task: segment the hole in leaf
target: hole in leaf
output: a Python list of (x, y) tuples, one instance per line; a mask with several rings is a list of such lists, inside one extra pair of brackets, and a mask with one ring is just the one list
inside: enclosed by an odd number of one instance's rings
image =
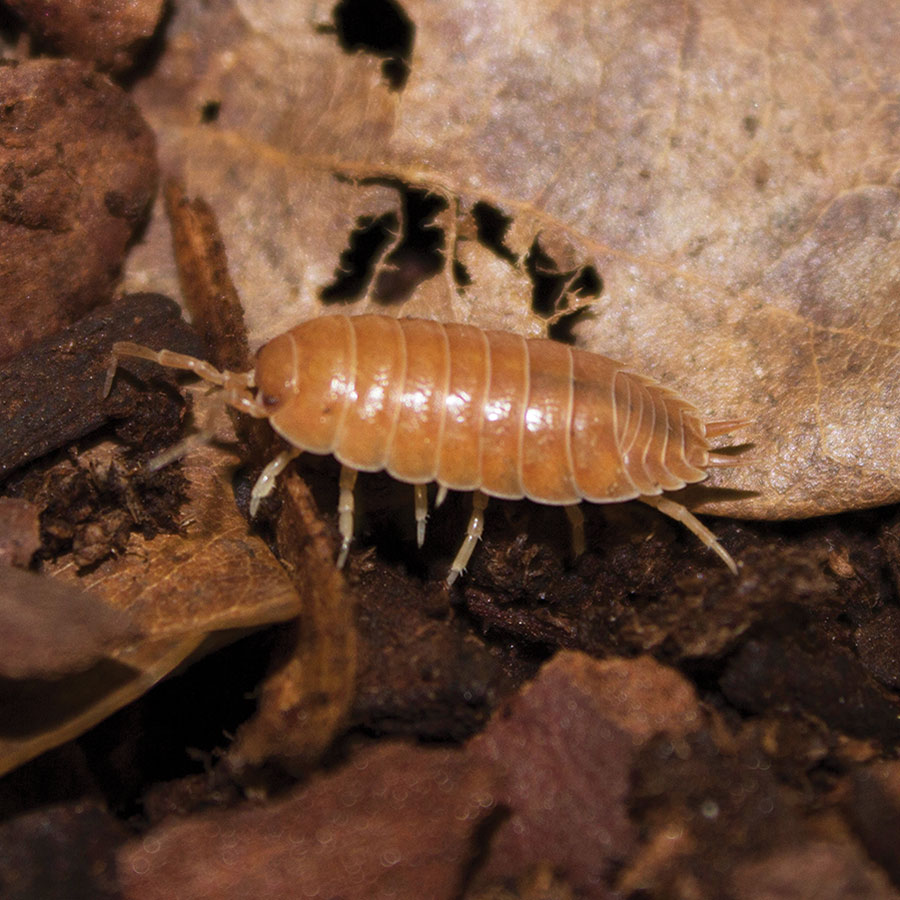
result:
[[(570, 281), (566, 293), (566, 298), (571, 297), (578, 301), (582, 301), (599, 297), (603, 289), (602, 280), (593, 265), (586, 265), (581, 268)], [(587, 305), (581, 305), (563, 315), (548, 326), (548, 337), (571, 345), (575, 343), (574, 327), (585, 318), (591, 315), (591, 307)], [(564, 305), (568, 307), (568, 298)]]
[(525, 258), (525, 268), (533, 283), (532, 310), (541, 317), (548, 318), (556, 312), (570, 275), (559, 271), (553, 259), (543, 251), (536, 239)]
[(415, 28), (402, 6), (393, 0), (340, 0), (334, 8), (333, 13), (334, 28), (341, 47), (348, 52), (365, 51), (383, 59), (382, 74), (392, 90), (402, 90), (408, 78)]
[[(540, 246), (536, 239), (525, 259), (525, 268), (533, 282), (532, 309), (543, 318), (554, 317), (569, 307), (571, 298), (578, 302), (598, 297), (602, 291), (602, 281), (594, 266), (587, 265), (578, 270), (560, 272), (555, 262)], [(573, 330), (575, 325), (590, 313), (589, 306), (580, 306), (565, 313), (548, 325), (548, 336), (565, 343), (575, 343)]]
[(211, 124), (217, 120), (221, 110), (221, 101), (217, 100), (209, 100), (202, 104), (200, 111), (201, 121), (202, 124)]
[(478, 241), (491, 250), (499, 257), (511, 263), (516, 263), (516, 256), (504, 243), (505, 237), (512, 219), (505, 215), (501, 211), (485, 202), (479, 201), (473, 206), (472, 213), (475, 222)]
[(570, 344), (575, 344), (576, 340), (574, 333), (574, 327), (581, 321), (591, 315), (591, 309), (586, 305), (565, 314), (548, 326), (548, 337), (559, 342)]
[(585, 265), (578, 273), (575, 278), (571, 281), (568, 292), (579, 299), (600, 297), (603, 287), (602, 280), (593, 265)]
[(426, 190), (416, 190), (390, 180), (374, 179), (364, 183), (384, 184), (399, 191), (402, 208), (400, 215), (392, 211), (377, 217), (361, 217), (349, 239), (349, 245), (342, 253), (333, 282), (320, 290), (320, 299), (326, 303), (348, 303), (366, 296), (374, 277), (371, 293), (372, 299), (385, 305), (399, 303), (407, 299), (421, 282), (435, 275), (444, 265), (444, 230), (433, 224), (434, 217), (447, 208), (447, 201)]
[(390, 243), (398, 227), (397, 216), (393, 213), (387, 213), (375, 218), (369, 216), (358, 218), (356, 227), (349, 237), (349, 245), (341, 254), (334, 280), (320, 291), (320, 299), (325, 303), (343, 303), (350, 302), (364, 295), (373, 276), (378, 259)]
[(447, 202), (441, 197), (426, 190), (417, 190), (401, 185), (403, 208), (402, 219), (404, 230), (397, 245), (385, 258), (385, 264), (377, 274), (373, 294), (375, 300), (384, 304), (398, 303), (406, 300), (420, 283), (438, 273), (444, 265), (444, 251), (445, 234), (443, 229), (433, 223), (434, 217), (447, 208)]
[(453, 278), (458, 287), (464, 288), (472, 284), (472, 279), (467, 267), (458, 259), (454, 259), (452, 266)]

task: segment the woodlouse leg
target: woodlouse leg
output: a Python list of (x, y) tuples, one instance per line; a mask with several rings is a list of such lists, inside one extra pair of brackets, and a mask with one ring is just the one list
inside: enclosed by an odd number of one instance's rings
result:
[(423, 484), (417, 484), (414, 486), (415, 494), (415, 515), (417, 530), (417, 543), (419, 547), (423, 546), (428, 515), (427, 485)]
[(346, 466), (342, 466), (340, 477), (340, 490), (338, 506), (339, 520), (339, 530), (342, 540), (341, 546), (337, 561), (337, 568), (342, 569), (347, 558), (354, 530), (354, 489), (358, 473), (357, 470)]
[(571, 526), (571, 540), (574, 558), (578, 558), (585, 552), (584, 516), (580, 505), (572, 505), (564, 507)]
[(256, 516), (260, 502), (271, 493), (274, 488), (277, 477), (301, 451), (297, 449), (289, 449), (281, 452), (269, 463), (265, 466), (253, 487), (251, 494), (250, 507), (250, 515), (252, 519)]
[(662, 496), (641, 496), (640, 500), (683, 524), (697, 536), (705, 545), (716, 553), (725, 563), (734, 575), (738, 574), (737, 567), (732, 557), (719, 542), (715, 535), (708, 529), (684, 506)]
[(448, 492), (448, 488), (443, 485), (440, 485), (437, 494), (435, 502), (435, 508), (439, 508), (443, 503), (446, 499)]
[(448, 586), (453, 584), (457, 577), (466, 567), (477, 542), (481, 538), (484, 522), (484, 514), (488, 501), (488, 496), (478, 490), (473, 493), (473, 509), (463, 541), (451, 566), (447, 579)]
[(198, 431), (177, 442), (166, 450), (155, 456), (148, 462), (147, 467), (148, 472), (156, 472), (189, 454), (192, 449), (199, 446), (209, 444), (215, 435), (215, 429), (211, 427), (203, 427)]

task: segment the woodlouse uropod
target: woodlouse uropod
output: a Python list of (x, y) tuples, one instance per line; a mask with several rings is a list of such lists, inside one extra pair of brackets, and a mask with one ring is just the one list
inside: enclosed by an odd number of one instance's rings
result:
[(278, 475), (300, 451), (334, 455), (341, 464), (339, 522), (342, 544), (337, 565), (344, 565), (353, 532), (353, 489), (358, 471), (383, 471), (414, 486), (418, 545), (424, 541), (428, 482), (438, 482), (438, 506), (449, 489), (474, 492), (472, 517), (447, 579), (450, 584), (465, 567), (480, 536), (488, 496), (565, 506), (572, 522), (576, 552), (583, 550), (581, 500), (602, 503), (639, 499), (684, 524), (736, 574), (736, 564), (714, 535), (683, 506), (661, 494), (704, 479), (710, 466), (731, 464), (728, 457), (718, 456), (707, 441), (749, 423), (737, 420), (704, 422), (698, 410), (672, 390), (608, 358), (547, 339), (526, 339), (516, 334), (419, 319), (399, 319), (383, 315), (328, 315), (306, 321), (270, 341), (259, 350), (255, 370), (244, 373), (221, 372), (203, 360), (129, 343), (115, 343), (107, 389), (120, 356), (134, 356), (192, 372), (222, 388), (226, 404), (252, 416), (265, 419), (292, 446), (266, 465), (251, 494), (251, 516), (271, 490)]

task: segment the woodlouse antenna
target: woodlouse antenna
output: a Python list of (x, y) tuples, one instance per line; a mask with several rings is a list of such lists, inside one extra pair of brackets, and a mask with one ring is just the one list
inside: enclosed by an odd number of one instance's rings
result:
[[(131, 357), (148, 360), (164, 367), (189, 371), (215, 386), (226, 404), (257, 418), (267, 417), (268, 413), (260, 406), (250, 392), (255, 382), (255, 372), (237, 373), (226, 370), (218, 370), (210, 363), (201, 359), (167, 350), (156, 351), (148, 347), (130, 342), (118, 342), (113, 345), (111, 360), (107, 371), (102, 394), (104, 398), (109, 395), (121, 357)], [(197, 432), (188, 436), (152, 459), (148, 464), (148, 471), (155, 472), (183, 457), (193, 448), (210, 442), (215, 431), (208, 423)]]
[(225, 403), (255, 418), (266, 418), (268, 413), (255, 399), (249, 391), (255, 386), (255, 374), (253, 370), (243, 373), (238, 373), (217, 369), (210, 363), (198, 358), (164, 349), (156, 351), (148, 347), (130, 342), (116, 342), (112, 349), (112, 356), (105, 379), (102, 396), (105, 398), (110, 392), (120, 358), (126, 356), (148, 360), (164, 367), (188, 371), (223, 390)]

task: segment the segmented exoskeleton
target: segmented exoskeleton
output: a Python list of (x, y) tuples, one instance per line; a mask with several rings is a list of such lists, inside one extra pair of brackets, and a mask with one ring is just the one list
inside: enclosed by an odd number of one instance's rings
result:
[(353, 492), (357, 471), (383, 471), (414, 486), (418, 544), (424, 541), (428, 483), (438, 482), (438, 506), (448, 490), (474, 491), (474, 506), (467, 532), (447, 577), (450, 584), (464, 568), (481, 533), (488, 496), (565, 506), (574, 526), (576, 552), (584, 548), (580, 502), (609, 503), (637, 498), (685, 524), (736, 573), (735, 563), (713, 534), (684, 507), (662, 494), (705, 479), (708, 467), (731, 462), (711, 449), (709, 440), (748, 423), (736, 420), (705, 422), (697, 409), (675, 392), (606, 357), (546, 339), (527, 339), (512, 333), (484, 330), (473, 326), (376, 315), (329, 315), (306, 321), (272, 340), (260, 350), (254, 372), (221, 372), (202, 360), (122, 342), (114, 346), (114, 356), (136, 356), (190, 371), (222, 387), (227, 403), (252, 416), (263, 418), (292, 446), (265, 467), (252, 492), (251, 515), (273, 487), (277, 476), (300, 451), (334, 455), (342, 465), (339, 506), (342, 543), (338, 564), (345, 562), (353, 532)]

